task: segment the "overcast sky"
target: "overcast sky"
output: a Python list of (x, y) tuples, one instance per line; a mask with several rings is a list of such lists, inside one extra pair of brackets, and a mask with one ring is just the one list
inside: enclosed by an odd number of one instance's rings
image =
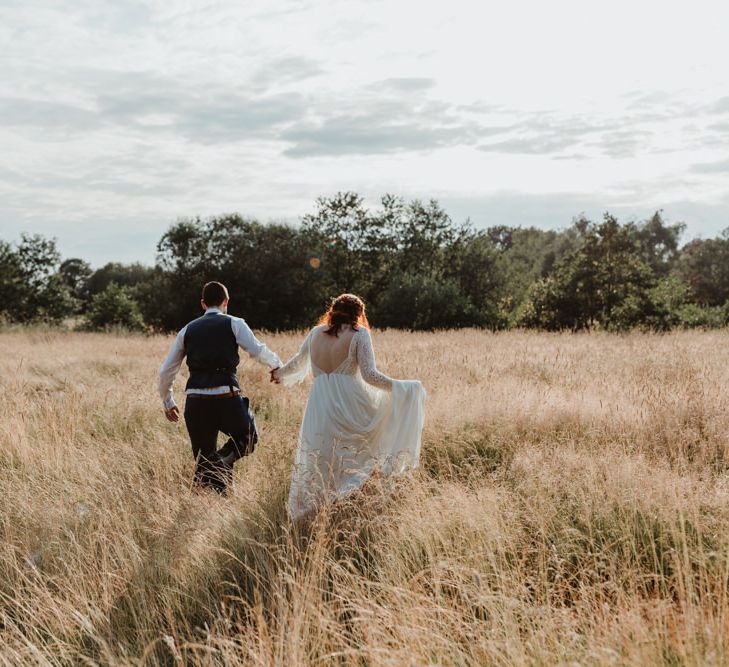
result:
[(109, 260), (153, 262), (156, 240), (177, 217), (232, 212), (295, 223), (314, 208), (315, 198), (342, 190), (360, 191), (373, 206), (386, 191), (410, 198), (438, 198), (457, 222), (469, 217), (478, 226), (505, 224), (564, 228), (581, 211), (596, 219), (607, 209), (625, 219), (643, 219), (660, 207), (670, 222), (686, 221), (687, 237), (717, 235), (729, 222), (729, 2), (656, 2), (639, 0), (602, 2), (449, 0), (445, 2), (318, 0), (219, 2), (187, 0), (0, 0), (0, 238), (15, 241), (23, 230), (57, 237), (64, 256), (82, 256), (96, 265)]

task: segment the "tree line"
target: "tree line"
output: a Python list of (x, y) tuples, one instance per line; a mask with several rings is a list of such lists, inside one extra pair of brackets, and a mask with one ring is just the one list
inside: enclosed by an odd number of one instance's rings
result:
[(480, 231), (467, 222), (457, 225), (435, 199), (426, 203), (385, 194), (376, 209), (369, 209), (357, 193), (346, 192), (317, 200), (315, 212), (304, 217), (300, 226), (262, 222), (236, 214), (177, 220), (158, 242), (155, 265), (109, 263), (95, 270), (82, 258), (62, 258), (53, 239), (25, 234), (15, 244), (0, 240), (0, 318), (12, 322), (58, 322), (72, 318), (80, 327), (95, 330), (113, 327), (141, 330), (175, 330), (199, 313), (200, 287), (213, 278), (227, 285), (231, 294), (229, 312), (245, 317), (252, 327), (273, 330), (310, 327), (332, 296), (347, 291), (359, 294), (367, 301), (370, 318), (375, 326), (423, 330), (472, 326), (499, 329), (522, 327), (548, 330), (631, 329), (667, 330), (676, 327), (720, 327), (729, 323), (729, 228), (717, 238), (692, 240), (680, 245), (684, 224), (667, 224), (658, 211), (647, 220), (622, 222), (607, 212), (599, 222), (579, 217), (561, 231), (498, 225)]

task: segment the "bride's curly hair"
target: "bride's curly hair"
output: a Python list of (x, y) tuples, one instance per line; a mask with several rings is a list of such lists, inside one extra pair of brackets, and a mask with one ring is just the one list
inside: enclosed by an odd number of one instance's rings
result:
[(369, 328), (369, 324), (366, 314), (364, 301), (359, 297), (353, 294), (343, 294), (333, 299), (327, 311), (319, 320), (319, 324), (324, 324), (328, 326), (326, 333), (332, 335), (337, 336), (343, 325), (350, 325), (355, 331), (361, 326)]

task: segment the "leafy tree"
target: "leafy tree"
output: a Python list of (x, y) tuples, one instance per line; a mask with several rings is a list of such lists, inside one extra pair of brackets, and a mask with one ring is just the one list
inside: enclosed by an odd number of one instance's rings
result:
[(120, 286), (113, 281), (101, 292), (94, 295), (85, 318), (85, 328), (91, 330), (104, 330), (112, 328), (122, 328), (130, 330), (143, 330), (144, 324), (140, 310), (128, 287)]
[(719, 306), (729, 300), (729, 228), (724, 230), (719, 238), (702, 240), (697, 238), (684, 246), (676, 267), (676, 272), (690, 287), (692, 301), (701, 306)]
[(660, 211), (656, 211), (652, 217), (637, 226), (636, 232), (641, 251), (641, 257), (645, 263), (649, 265), (656, 276), (662, 277), (667, 275), (673, 268), (679, 256), (679, 239), (685, 229), (685, 223), (677, 223), (669, 226), (664, 222)]
[(501, 298), (500, 309), (511, 321), (517, 317), (532, 285), (538, 280), (550, 275), (559, 259), (575, 248), (578, 242), (578, 231), (574, 225), (569, 229), (564, 231), (544, 230), (533, 227), (523, 228), (502, 226), (492, 227), (486, 230), (487, 236), (491, 239), (499, 254), (499, 261), (494, 270), (504, 285), (503, 295)]
[(418, 200), (407, 203), (400, 197), (385, 195), (380, 199), (380, 210), (367, 210), (361, 197), (355, 193), (345, 191), (330, 198), (322, 197), (317, 200), (317, 212), (303, 217), (302, 232), (308, 235), (319, 245), (324, 285), (330, 295), (345, 291), (358, 292), (369, 302), (376, 303), (392, 281), (401, 279), (403, 275), (423, 274), (429, 277), (431, 284), (458, 279), (455, 275), (454, 262), (460, 259), (460, 252), (474, 235), (468, 223), (458, 228), (434, 199), (425, 204)]
[(647, 290), (654, 285), (654, 277), (650, 267), (641, 257), (637, 228), (632, 222), (621, 226), (616, 218), (606, 213), (602, 223), (595, 224), (583, 219), (576, 221), (575, 226), (579, 232), (578, 247), (560, 260), (550, 276), (537, 282), (530, 291), (531, 303), (522, 310), (520, 323), (552, 329), (568, 328), (579, 329), (597, 326), (614, 329), (625, 329), (639, 324), (648, 305)]
[(148, 327), (176, 329), (200, 313), (200, 287), (210, 279), (223, 281), (231, 292), (230, 313), (245, 317), (252, 326), (272, 329), (306, 327), (322, 312), (329, 298), (345, 290), (359, 293), (367, 300), (374, 320), (382, 325), (421, 329), (469, 325), (497, 328), (519, 325), (550, 329), (599, 327), (620, 330), (638, 326), (664, 330), (677, 326), (720, 326), (729, 319), (729, 229), (719, 238), (693, 241), (679, 248), (684, 223), (667, 224), (659, 211), (645, 221), (622, 223), (607, 213), (599, 224), (580, 216), (562, 231), (500, 226), (477, 232), (468, 221), (456, 225), (437, 201), (406, 200), (387, 193), (373, 209), (354, 191), (317, 199), (315, 211), (304, 217), (301, 227), (262, 223), (236, 214), (180, 219), (159, 239), (156, 267), (110, 262), (94, 272), (82, 258), (61, 259), (54, 240), (25, 234), (15, 246), (0, 241), (0, 291), (5, 317), (19, 321), (56, 320), (75, 312), (88, 312), (88, 327), (116, 325), (138, 328), (140, 313)]
[(60, 254), (57, 249), (55, 239), (47, 239), (39, 235), (21, 234), (21, 240), (14, 253), (15, 276), (13, 280), (17, 290), (11, 302), (6, 306), (11, 319), (23, 322), (42, 320), (56, 322), (74, 313), (74, 305), (70, 291), (58, 271), (60, 262)]
[(683, 324), (683, 314), (686, 307), (689, 303), (688, 299), (690, 290), (688, 285), (676, 276), (672, 275), (661, 279), (648, 293), (649, 299), (651, 305), (650, 312), (646, 313), (645, 322), (650, 328), (661, 331), (666, 331)]
[(455, 250), (461, 248), (473, 234), (468, 222), (461, 226), (456, 226), (448, 215), (440, 206), (436, 200), (430, 200), (427, 205), (418, 200), (413, 200), (404, 210), (404, 215), (397, 219), (395, 228), (399, 269), (405, 272), (425, 274), (436, 280), (448, 274)]
[(571, 325), (573, 329), (578, 319), (574, 313), (569, 313), (570, 300), (565, 296), (562, 282), (551, 276), (536, 280), (529, 287), (524, 300), (518, 307), (515, 313), (515, 322), (517, 326), (528, 328), (536, 328), (548, 330), (558, 330)]
[(22, 296), (23, 276), (19, 258), (9, 243), (0, 240), (0, 313), (4, 313), (6, 317), (12, 319), (14, 305)]
[(382, 199), (383, 211), (373, 213), (365, 207), (362, 197), (352, 192), (341, 192), (330, 198), (320, 197), (316, 202), (317, 212), (303, 216), (302, 231), (313, 243), (317, 249), (316, 259), (321, 265), (324, 286), (329, 295), (346, 291), (358, 293), (370, 301), (387, 283), (396, 244), (394, 235), (404, 209), (404, 204), (401, 199), (386, 195)]
[(230, 313), (244, 316), (252, 326), (269, 329), (290, 328), (308, 326), (322, 309), (327, 295), (322, 288), (324, 277), (310, 238), (290, 226), (279, 224), (262, 225), (258, 222), (230, 220), (220, 227), (220, 221), (211, 221), (210, 245), (214, 257), (219, 258), (215, 263), (216, 273), (231, 291)]
[(645, 322), (648, 327), (656, 330), (665, 331), (678, 327), (688, 328), (697, 327), (718, 327), (725, 326), (729, 320), (729, 301), (724, 307), (718, 306), (700, 306), (690, 301), (691, 293), (690, 287), (676, 275), (670, 275), (659, 280), (656, 286), (649, 290), (650, 307), (645, 314)]
[(444, 270), (446, 279), (457, 284), (461, 295), (467, 300), (478, 315), (472, 323), (495, 328), (502, 328), (508, 325), (509, 305), (507, 287), (500, 254), (487, 232), (473, 232), (467, 237), (459, 237), (449, 248), (450, 258)]
[(85, 307), (88, 297), (88, 282), (90, 277), (94, 273), (89, 264), (89, 263), (79, 258), (70, 258), (65, 260), (60, 264), (59, 273), (62, 281), (68, 288), (71, 294), (76, 301), (78, 310), (82, 311)]
[(168, 303), (161, 304), (157, 318), (147, 321), (165, 328), (178, 328), (200, 312), (200, 291), (203, 284), (212, 279), (221, 281), (228, 287), (231, 297), (229, 313), (245, 317), (251, 326), (274, 329), (308, 326), (323, 308), (328, 294), (316, 236), (282, 224), (263, 225), (259, 222), (236, 215), (225, 215), (207, 219), (181, 220), (168, 231), (158, 244), (158, 271), (153, 281), (158, 303), (172, 296)]
[(149, 280), (153, 272), (152, 268), (139, 263), (126, 264), (115, 262), (109, 262), (102, 267), (94, 271), (87, 277), (84, 287), (85, 295), (87, 299), (105, 290), (107, 286), (113, 282), (120, 286), (133, 287)]
[(431, 277), (418, 274), (403, 274), (394, 279), (391, 284), (383, 293), (372, 309), (372, 319), (376, 326), (402, 328), (414, 330), (428, 330), (472, 326), (478, 323), (479, 314), (467, 298), (461, 292), (458, 284), (451, 280), (438, 281)]
[[(151, 299), (149, 303), (155, 303), (158, 309), (156, 315), (146, 321), (166, 329), (178, 329), (199, 313), (199, 304), (201, 287), (206, 281), (214, 279), (225, 281), (217, 272), (217, 262), (220, 258), (213, 258), (208, 245), (207, 224), (198, 217), (194, 219), (183, 219), (174, 224), (162, 237), (157, 246), (157, 265), (158, 271), (150, 282), (153, 284), (155, 293), (149, 295)], [(149, 284), (143, 290), (148, 291)]]

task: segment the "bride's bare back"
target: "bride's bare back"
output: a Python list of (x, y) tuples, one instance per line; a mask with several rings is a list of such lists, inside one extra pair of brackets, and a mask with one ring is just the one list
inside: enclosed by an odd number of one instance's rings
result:
[(325, 329), (316, 332), (311, 340), (310, 355), (312, 363), (319, 369), (325, 373), (330, 373), (339, 368), (348, 357), (352, 339), (356, 332), (348, 325), (343, 325), (340, 330), (338, 336), (327, 334)]

